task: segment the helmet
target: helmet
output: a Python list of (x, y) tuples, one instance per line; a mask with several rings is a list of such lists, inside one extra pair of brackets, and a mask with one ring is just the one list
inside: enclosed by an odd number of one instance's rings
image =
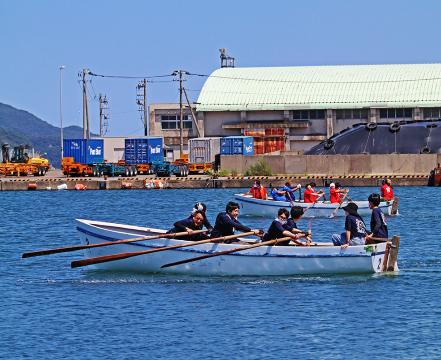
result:
[(369, 194), (368, 201), (371, 203), (375, 206), (378, 206), (380, 203), (380, 195), (376, 193), (372, 193), (370, 196)]

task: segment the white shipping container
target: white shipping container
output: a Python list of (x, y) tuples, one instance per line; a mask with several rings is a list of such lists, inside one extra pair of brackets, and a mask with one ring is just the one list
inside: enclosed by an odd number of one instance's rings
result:
[(121, 160), (124, 160), (125, 142), (126, 137), (103, 137), (98, 139), (103, 139), (104, 147), (104, 161), (111, 163), (116, 163)]
[(205, 138), (197, 138), (189, 139), (189, 163), (214, 163), (216, 155), (220, 153), (220, 137), (207, 137)]

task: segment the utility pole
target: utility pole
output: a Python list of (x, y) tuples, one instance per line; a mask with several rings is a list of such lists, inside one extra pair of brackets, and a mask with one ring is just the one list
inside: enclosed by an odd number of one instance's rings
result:
[(180, 157), (182, 160), (183, 156), (183, 117), (182, 98), (183, 91), (182, 88), (182, 70), (179, 70), (179, 80), (180, 88), (179, 92), (180, 114)]
[(87, 95), (86, 76), (90, 73), (89, 69), (83, 69), (82, 73), (79, 74), (80, 77), (82, 77), (83, 99), (83, 138), (86, 139), (90, 139), (90, 130), (89, 123), (88, 106)]
[(143, 119), (144, 129), (144, 134), (145, 136), (149, 136), (149, 123), (147, 107), (147, 81), (148, 80), (144, 79), (143, 80), (139, 82), (137, 86), (137, 91), (142, 90), (142, 92), (138, 92), (137, 95), (137, 103), (139, 106), (139, 111), (143, 113), (141, 113), (141, 118)]
[(59, 98), (60, 104), (59, 103), (60, 109), (60, 129), (61, 147), (61, 164), (63, 159), (64, 145), (63, 141), (64, 141), (63, 129), (63, 125), (62, 106), (62, 73), (65, 68), (64, 64), (59, 67), (60, 75), (60, 85), (59, 83), (60, 89), (59, 88), (60, 94), (60, 100)]
[(107, 114), (108, 106), (108, 101), (106, 95), (104, 95), (104, 98), (100, 93), (99, 96), (99, 105), (100, 125), (100, 137), (102, 137), (107, 133), (108, 123), (108, 112)]

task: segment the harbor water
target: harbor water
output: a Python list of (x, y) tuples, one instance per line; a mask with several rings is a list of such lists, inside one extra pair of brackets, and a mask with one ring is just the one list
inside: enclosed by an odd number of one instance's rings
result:
[[(153, 190), (1, 192), (0, 273), (0, 310), (1, 316), (0, 359), (249, 359), (376, 359), (388, 358), (411, 359), (439, 359), (441, 355), (441, 312), (439, 304), (441, 294), (440, 189), (424, 187), (395, 187), (395, 193), (400, 199), (400, 216), (388, 218), (389, 234), (400, 234), (399, 273), (390, 274), (272, 277), (211, 277), (99, 272), (87, 268), (70, 269), (70, 261), (84, 257), (82, 251), (25, 259), (20, 259), (23, 252), (44, 248), (60, 247), (79, 243), (74, 218), (82, 218), (168, 229), (177, 220), (188, 216), (195, 202), (202, 201), (208, 205), (209, 220), (214, 224), (215, 217), (238, 190), (229, 189), (173, 190)], [(328, 242), (332, 233), (344, 231), (344, 217), (330, 219), (301, 220), (297, 225), (306, 229), (311, 225), (314, 240)], [(249, 226), (267, 229), (272, 219), (241, 217), (240, 221)], [(353, 199), (364, 199), (377, 188), (351, 188), (350, 195)]]

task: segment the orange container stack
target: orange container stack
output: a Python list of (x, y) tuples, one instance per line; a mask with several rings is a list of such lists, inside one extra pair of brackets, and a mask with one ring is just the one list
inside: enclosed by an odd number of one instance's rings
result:
[(245, 130), (244, 133), (245, 136), (253, 136), (254, 140), (254, 154), (257, 155), (279, 151), (285, 151), (285, 141), (284, 137), (285, 131), (283, 128), (268, 128), (266, 129), (259, 129)]

